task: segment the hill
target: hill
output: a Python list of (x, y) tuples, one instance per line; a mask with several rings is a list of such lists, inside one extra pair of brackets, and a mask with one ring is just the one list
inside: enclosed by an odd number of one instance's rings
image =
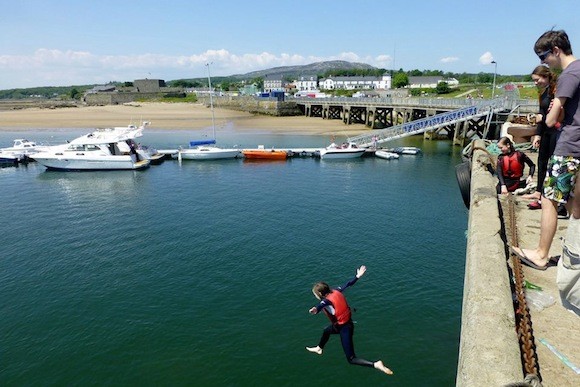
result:
[[(329, 71), (362, 70), (379, 70), (371, 65), (363, 63), (356, 63), (337, 60), (335, 61), (328, 61), (318, 62), (306, 65), (288, 66), (277, 67), (256, 71), (246, 73), (227, 76), (217, 76), (213, 77), (216, 83), (223, 82), (235, 83), (244, 80), (250, 80), (258, 78), (263, 78), (267, 76), (280, 76), (287, 78), (295, 79), (301, 75), (309, 74), (322, 75)], [(19, 89), (0, 90), (0, 100), (11, 99), (27, 99), (33, 96), (40, 98), (52, 98), (65, 95), (69, 95), (74, 88), (80, 94), (97, 85), (78, 85), (76, 86), (50, 87), (43, 87)], [(206, 77), (189, 79), (180, 79), (167, 81), (168, 85), (173, 86), (180, 82), (189, 82), (196, 86), (206, 85)], [(122, 86), (124, 82), (116, 82), (117, 86)]]
[(306, 74), (323, 74), (328, 71), (343, 70), (376, 70), (376, 68), (368, 64), (335, 60), (337, 61), (328, 61), (318, 62), (306, 65), (288, 66), (283, 66), (241, 74), (232, 75), (228, 78), (243, 79), (250, 79), (268, 76), (278, 76), (294, 78)]

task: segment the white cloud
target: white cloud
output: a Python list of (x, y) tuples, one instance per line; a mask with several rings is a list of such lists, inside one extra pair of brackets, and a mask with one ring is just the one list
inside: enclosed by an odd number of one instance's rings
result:
[(481, 55), (479, 59), (480, 64), (486, 65), (491, 64), (491, 63), (494, 59), (492, 54), (488, 51)]
[(321, 61), (338, 60), (367, 63), (380, 68), (388, 68), (392, 63), (391, 55), (383, 55), (362, 57), (353, 52), (344, 52), (331, 56), (305, 56), (287, 53), (275, 54), (269, 52), (236, 54), (224, 49), (210, 50), (197, 54), (175, 56), (149, 53), (136, 55), (99, 55), (83, 51), (66, 51), (42, 48), (29, 55), (0, 55), (0, 71), (4, 75), (0, 81), (0, 89), (21, 88), (40, 86), (61, 86), (85, 84), (98, 84), (114, 81), (130, 81), (145, 77), (169, 80), (183, 78), (193, 78), (202, 77), (208, 74), (204, 64), (212, 62), (212, 76), (224, 76), (243, 73), (275, 67), (307, 64)]
[(440, 61), (442, 63), (451, 63), (456, 62), (460, 59), (457, 57), (443, 57), (445, 58), (441, 58)]
[(392, 66), (393, 64), (393, 58), (389, 55), (383, 54), (375, 57), (370, 63), (380, 68), (388, 68)]

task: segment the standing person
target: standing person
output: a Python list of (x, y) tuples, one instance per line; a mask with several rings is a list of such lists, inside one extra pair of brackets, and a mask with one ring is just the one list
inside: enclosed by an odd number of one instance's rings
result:
[(342, 292), (356, 283), (359, 278), (367, 271), (364, 265), (357, 269), (355, 277), (353, 278), (343, 286), (332, 290), (326, 282), (319, 282), (314, 285), (312, 289), (313, 294), (320, 302), (308, 311), (312, 314), (318, 314), (321, 310), (325, 313), (332, 323), (324, 329), (318, 345), (315, 347), (306, 347), (307, 350), (318, 355), (322, 355), (324, 347), (328, 341), (331, 334), (340, 334), (342, 346), (347, 359), (350, 364), (371, 367), (390, 375), (394, 373), (379, 360), (373, 362), (360, 358), (356, 357), (353, 342), (354, 326), (351, 316), (351, 310)]
[(556, 127), (548, 127), (545, 120), (551, 103), (555, 95), (557, 76), (546, 65), (539, 65), (533, 71), (531, 76), (540, 93), (539, 100), (539, 113), (536, 118), (537, 126), (536, 133), (533, 142), (534, 148), (538, 148), (538, 157), (537, 161), (538, 165), (537, 184), (535, 192), (528, 195), (522, 196), (526, 199), (536, 199), (527, 206), (531, 209), (541, 209), (541, 196), (543, 184), (546, 174), (546, 170), (548, 162), (554, 151), (559, 133)]
[[(580, 62), (574, 57), (568, 36), (564, 30), (557, 31), (551, 30), (544, 33), (535, 43), (534, 50), (542, 62), (553, 68), (559, 68), (563, 70), (558, 79), (555, 97), (545, 120), (548, 127), (552, 127), (558, 122), (563, 122), (555, 150), (549, 161), (543, 194), (545, 198), (542, 203), (539, 245), (534, 249), (527, 249), (511, 247), (512, 252), (520, 257), (523, 262), (536, 269), (546, 270), (549, 259), (549, 250), (557, 228), (557, 203), (565, 203), (571, 215), (568, 226), (563, 257), (558, 264), (558, 275), (563, 264), (572, 271), (577, 281), (580, 276), (580, 264), (572, 262), (572, 258), (568, 252), (578, 255), (580, 251), (572, 251), (580, 238), (580, 184), (576, 184), (580, 162)], [(576, 281), (574, 289), (568, 294), (576, 294), (576, 306), (580, 308), (580, 283)]]
[[(501, 152), (497, 162), (497, 173), (499, 181), (497, 188), (497, 194), (507, 194), (525, 186), (531, 182), (535, 171), (535, 165), (531, 159), (521, 151), (515, 150), (514, 145), (509, 137), (502, 137), (497, 144)], [(529, 176), (524, 180), (520, 180), (524, 173), (524, 168), (526, 164), (529, 168)]]

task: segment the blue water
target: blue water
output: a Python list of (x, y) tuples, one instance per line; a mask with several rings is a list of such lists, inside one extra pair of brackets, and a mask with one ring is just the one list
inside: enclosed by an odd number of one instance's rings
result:
[[(459, 150), (446, 141), (424, 141), (419, 136), (392, 144), (421, 146), (423, 156), (406, 156), (390, 161), (373, 158), (348, 161), (325, 161), (301, 157), (282, 162), (212, 161), (169, 161), (144, 171), (92, 172), (51, 172), (36, 164), (0, 169), (1, 214), (0, 297), (0, 384), (8, 386), (33, 385), (200, 385), (223, 386), (274, 385), (299, 386), (330, 385), (453, 386), (458, 355), (467, 216), (454, 175), (454, 165), (460, 162)], [(360, 264), (368, 265), (367, 274), (345, 293), (354, 311), (356, 355), (371, 360), (382, 359), (396, 374), (390, 377), (367, 368), (347, 364), (337, 337), (332, 337), (322, 357), (309, 353), (303, 347), (316, 345), (327, 320), (323, 315), (309, 316), (308, 309), (316, 303), (310, 286), (321, 279), (337, 287), (351, 278)], [(324, 146), (329, 140), (323, 137), (233, 133), (223, 139), (230, 144), (245, 146)], [(164, 149), (186, 144), (194, 134), (184, 131), (149, 132), (140, 141)], [(84, 131), (26, 131), (25, 136), (32, 140), (61, 142)], [(8, 146), (24, 133), (0, 132), (0, 146)]]

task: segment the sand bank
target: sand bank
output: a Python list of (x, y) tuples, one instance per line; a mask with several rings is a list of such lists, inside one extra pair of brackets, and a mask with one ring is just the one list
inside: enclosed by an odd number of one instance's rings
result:
[[(154, 130), (194, 130), (207, 128), (212, 126), (211, 110), (201, 104), (179, 103), (135, 103), (126, 105), (92, 106), (50, 109), (35, 108), (0, 111), (0, 131), (24, 131), (42, 129), (84, 129), (89, 129), (138, 124), (142, 121), (151, 121), (150, 128)], [(346, 125), (340, 120), (325, 120), (321, 118), (299, 116), (289, 117), (256, 116), (245, 112), (215, 108), (215, 114), (216, 126), (222, 126), (229, 123), (233, 123), (234, 130), (241, 133), (261, 131), (265, 132), (294, 134), (352, 136), (369, 131), (363, 124)]]

